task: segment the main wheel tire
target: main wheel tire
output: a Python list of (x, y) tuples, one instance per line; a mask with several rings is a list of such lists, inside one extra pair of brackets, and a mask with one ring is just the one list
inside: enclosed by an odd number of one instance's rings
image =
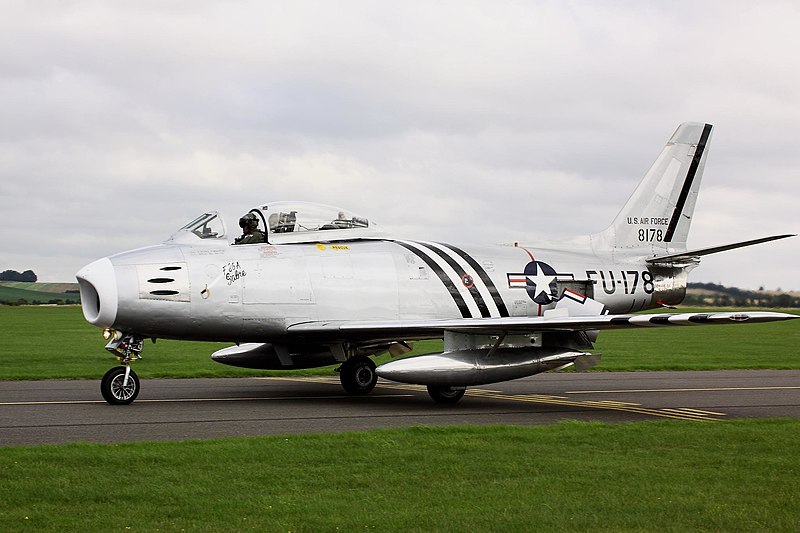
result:
[(428, 385), (427, 389), (430, 396), (436, 403), (443, 404), (455, 404), (463, 397), (466, 391), (466, 388), (443, 387), (441, 386)]
[(375, 388), (378, 377), (376, 371), (376, 365), (371, 359), (365, 356), (353, 356), (340, 366), (340, 381), (344, 389), (348, 394), (355, 395), (364, 395), (369, 393)]
[(125, 378), (126, 366), (120, 366), (111, 369), (103, 376), (101, 383), (101, 393), (106, 402), (112, 405), (126, 405), (132, 403), (138, 396), (140, 389), (140, 382), (138, 377), (135, 372), (131, 369), (129, 376), (127, 385), (123, 385)]

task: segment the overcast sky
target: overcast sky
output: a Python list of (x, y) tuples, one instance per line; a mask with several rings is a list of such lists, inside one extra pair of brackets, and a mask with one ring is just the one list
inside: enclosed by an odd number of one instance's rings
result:
[[(529, 242), (597, 232), (609, 224), (680, 121), (708, 122), (716, 125), (689, 243), (694, 248), (800, 230), (800, 31), (800, 5), (796, 2), (561, 2), (456, 1), (452, 2), (3, 1), (0, 26), (0, 269), (34, 270), (42, 281), (72, 281), (78, 268), (99, 257), (161, 241), (204, 210), (221, 210), (232, 233), (239, 215), (254, 205), (276, 200), (307, 200), (343, 206), (402, 236), (456, 242)], [(800, 237), (705, 258), (689, 279), (750, 288), (799, 289)]]

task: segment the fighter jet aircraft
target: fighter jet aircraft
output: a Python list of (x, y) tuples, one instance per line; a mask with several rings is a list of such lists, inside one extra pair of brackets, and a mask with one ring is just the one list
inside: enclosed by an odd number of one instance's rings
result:
[[(161, 244), (121, 253), (95, 261), (77, 272), (84, 317), (103, 330), (107, 349), (122, 363), (103, 376), (101, 395), (111, 404), (129, 404), (137, 397), (141, 383), (130, 365), (140, 358), (145, 337), (235, 342), (210, 356), (219, 363), (255, 369), (298, 369), (339, 363), (341, 385), (349, 394), (369, 394), (379, 378), (427, 386), (430, 396), (439, 403), (457, 403), (468, 386), (508, 380), (573, 365), (580, 369), (596, 365), (598, 357), (589, 353), (600, 330), (608, 329), (753, 323), (798, 318), (788, 314), (769, 312), (732, 312), (632, 314), (639, 311), (678, 304), (685, 296), (688, 274), (705, 255), (791, 236), (783, 235), (688, 251), (686, 244), (712, 132), (710, 124), (686, 123), (680, 125), (612, 223), (603, 231), (563, 242), (484, 246), (407, 240), (385, 233), (374, 221), (342, 209), (317, 204), (279, 202), (256, 205), (240, 222), (252, 244), (234, 244), (218, 212), (203, 213)], [(408, 352), (411, 340), (444, 338), (443, 353), (396, 359), (377, 368), (370, 357), (387, 351), (395, 356)]]

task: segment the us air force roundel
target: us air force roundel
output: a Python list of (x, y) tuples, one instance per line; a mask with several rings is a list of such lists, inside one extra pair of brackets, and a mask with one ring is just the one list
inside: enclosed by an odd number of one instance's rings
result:
[(557, 296), (557, 285), (556, 281), (557, 275), (556, 271), (549, 265), (543, 262), (537, 261), (532, 261), (526, 265), (524, 272), (526, 277), (527, 293), (536, 303), (544, 305), (552, 302)]
[(539, 261), (531, 261), (526, 265), (523, 274), (507, 274), (510, 288), (525, 288), (530, 298), (536, 303), (542, 305), (546, 305), (552, 303), (557, 297), (557, 273), (551, 266), (546, 263)]

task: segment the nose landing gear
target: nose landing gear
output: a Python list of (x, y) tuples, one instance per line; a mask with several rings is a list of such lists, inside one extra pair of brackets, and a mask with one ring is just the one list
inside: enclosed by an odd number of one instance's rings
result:
[(104, 376), (101, 382), (101, 393), (106, 402), (112, 405), (126, 405), (131, 403), (135, 400), (139, 393), (140, 383), (139, 379), (135, 372), (130, 369), (130, 366), (119, 366), (109, 370)]
[(122, 365), (111, 369), (106, 373), (101, 381), (101, 393), (106, 402), (112, 405), (126, 405), (131, 403), (137, 398), (140, 388), (140, 381), (135, 372), (130, 368), (130, 364), (134, 361), (141, 359), (143, 341), (142, 337), (130, 334), (123, 334), (119, 332), (109, 332), (110, 340), (106, 347)]

